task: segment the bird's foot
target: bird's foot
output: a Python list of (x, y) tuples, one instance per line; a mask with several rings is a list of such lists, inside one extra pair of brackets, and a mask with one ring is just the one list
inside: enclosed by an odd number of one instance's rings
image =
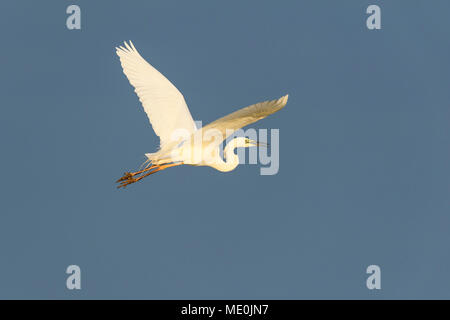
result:
[(150, 170), (154, 169), (157, 166), (153, 165), (141, 170), (134, 172), (125, 172), (123, 176), (116, 181), (118, 183), (124, 181), (131, 180), (136, 176)]
[(123, 181), (133, 178), (133, 177), (135, 174), (136, 173), (125, 172), (123, 176), (116, 181), (117, 183)]
[(132, 178), (132, 177), (126, 180), (123, 180), (117, 188), (120, 188), (125, 187), (130, 184), (134, 183), (138, 181), (138, 179)]
[(149, 167), (135, 172), (125, 172), (123, 176), (116, 181), (116, 183), (120, 183), (120, 184), (117, 188), (125, 187), (130, 184), (134, 183), (149, 175), (150, 173), (144, 175), (143, 173), (151, 170), (157, 167), (158, 166), (153, 165)]
[(143, 170), (138, 171), (133, 173), (127, 172), (119, 179), (116, 182), (121, 184), (116, 188), (120, 188), (125, 187), (130, 184), (134, 183), (152, 174), (160, 171), (170, 167), (181, 165), (184, 163), (180, 162), (177, 162), (179, 163), (171, 163), (163, 165), (153, 165)]

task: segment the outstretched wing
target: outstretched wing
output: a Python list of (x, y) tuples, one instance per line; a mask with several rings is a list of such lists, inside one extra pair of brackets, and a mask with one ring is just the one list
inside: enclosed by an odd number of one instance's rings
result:
[(196, 127), (187, 105), (183, 96), (173, 84), (157, 70), (146, 61), (142, 57), (131, 42), (130, 43), (124, 42), (125, 47), (121, 46), (116, 48), (116, 52), (120, 59), (123, 70), (129, 81), (134, 88), (155, 132), (160, 138), (160, 147), (171, 142), (171, 136), (174, 131), (178, 129), (184, 129), (191, 133), (195, 131)]
[(204, 134), (209, 130), (217, 130), (221, 132), (224, 140), (234, 132), (237, 130), (264, 118), (282, 109), (286, 105), (288, 98), (288, 94), (278, 99), (262, 102), (243, 108), (228, 115), (218, 119), (202, 128), (203, 134)]

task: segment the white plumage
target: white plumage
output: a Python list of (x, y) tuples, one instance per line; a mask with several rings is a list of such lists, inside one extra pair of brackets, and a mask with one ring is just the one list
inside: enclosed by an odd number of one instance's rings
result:
[[(157, 70), (144, 60), (130, 40), (130, 43), (125, 42), (123, 46), (116, 48), (116, 52), (119, 57), (124, 72), (139, 98), (154, 130), (160, 139), (160, 148), (157, 152), (145, 154), (148, 158), (148, 164), (145, 169), (132, 173), (127, 173), (118, 181), (122, 187), (139, 180), (146, 176), (169, 167), (183, 164), (198, 165), (207, 165), (221, 171), (231, 171), (238, 165), (239, 160), (233, 149), (240, 147), (256, 146), (258, 143), (243, 137), (236, 138), (229, 142), (224, 151), (225, 162), (221, 157), (219, 151), (219, 144), (235, 131), (245, 126), (255, 122), (283, 108), (287, 104), (288, 94), (279, 99), (258, 103), (239, 110), (221, 118), (207, 125), (200, 130), (197, 129), (184, 98), (178, 89), (165, 77)], [(220, 135), (220, 139), (216, 139), (212, 142), (204, 139), (205, 133), (212, 131)], [(192, 153), (200, 148), (200, 159), (193, 160)], [(186, 133), (183, 138), (175, 134), (180, 131)], [(195, 141), (203, 142), (199, 146)]]
[(125, 42), (125, 47), (116, 48), (116, 52), (120, 59), (124, 73), (134, 88), (155, 132), (160, 138), (160, 144), (162, 148), (168, 142), (170, 142), (172, 132), (176, 129), (182, 128), (187, 130), (192, 133), (196, 130), (196, 127), (187, 105), (183, 96), (175, 86), (155, 68), (145, 61), (130, 40), (130, 44)]

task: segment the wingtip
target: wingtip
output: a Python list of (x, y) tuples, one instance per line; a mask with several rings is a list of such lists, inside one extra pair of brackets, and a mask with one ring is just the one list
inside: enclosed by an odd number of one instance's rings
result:
[(137, 51), (132, 41), (130, 40), (123, 42), (123, 45), (116, 47), (116, 52), (122, 52), (122, 51), (126, 53), (134, 52), (138, 52)]

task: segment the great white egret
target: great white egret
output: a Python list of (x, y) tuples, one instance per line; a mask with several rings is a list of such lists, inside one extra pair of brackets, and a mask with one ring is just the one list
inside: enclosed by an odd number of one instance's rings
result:
[(234, 149), (241, 147), (248, 147), (260, 145), (258, 142), (244, 137), (238, 137), (230, 141), (226, 146), (223, 153), (225, 162), (220, 155), (220, 147), (225, 139), (238, 129), (262, 119), (284, 107), (288, 99), (288, 94), (275, 100), (258, 103), (241, 109), (217, 120), (200, 129), (197, 129), (183, 96), (172, 83), (141, 57), (131, 41), (123, 46), (116, 47), (116, 52), (119, 57), (124, 73), (135, 90), (155, 132), (160, 137), (160, 148), (157, 152), (145, 154), (147, 158), (145, 169), (134, 172), (127, 172), (116, 182), (120, 183), (119, 188), (138, 181), (149, 175), (167, 168), (184, 164), (199, 166), (210, 166), (220, 171), (226, 172), (235, 169), (239, 162), (238, 156), (234, 153)]

